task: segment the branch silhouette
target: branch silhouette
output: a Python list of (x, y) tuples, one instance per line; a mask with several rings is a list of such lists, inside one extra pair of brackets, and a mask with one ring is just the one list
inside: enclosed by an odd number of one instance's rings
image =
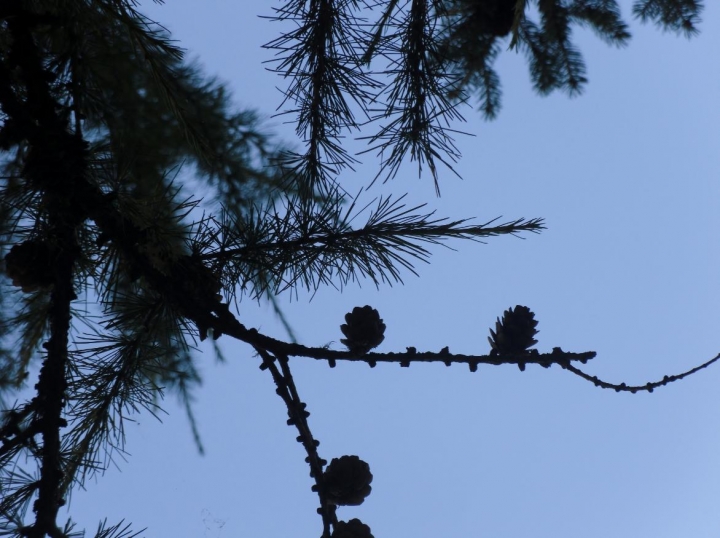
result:
[(649, 382), (643, 385), (628, 385), (625, 383), (615, 384), (604, 381), (595, 376), (591, 376), (568, 363), (560, 363), (561, 367), (588, 381), (593, 383), (595, 386), (606, 389), (612, 389), (618, 392), (628, 392), (635, 393), (643, 391), (653, 393), (654, 389), (685, 378), (698, 372), (706, 368), (720, 360), (720, 353), (713, 358), (689, 370), (679, 374), (665, 376), (659, 381)]
[[(448, 345), (437, 351), (375, 352), (387, 326), (370, 305), (356, 307), (341, 326), (345, 351), (281, 340), (244, 324), (234, 309), (237, 293), (260, 297), (364, 279), (376, 284), (401, 282), (401, 272), (429, 259), (429, 247), (455, 238), (479, 242), (488, 237), (540, 232), (546, 227), (540, 218), (482, 222), (439, 218), (423, 204), (408, 208), (401, 197), (376, 198), (360, 209), (359, 196), (351, 200), (337, 182), (338, 173), (357, 162), (340, 143), (344, 131), (388, 121), (367, 139), (382, 156), (380, 173), (392, 178), (406, 157), (428, 166), (439, 194), (437, 161), (450, 166), (459, 158), (450, 124), (469, 92), (479, 90), (485, 115), (493, 116), (499, 106), (499, 80), (490, 65), (500, 50), (497, 40), (512, 35), (512, 43), (527, 53), (535, 89), (580, 92), (585, 82), (583, 61), (570, 39), (570, 24), (588, 24), (610, 43), (623, 44), (629, 35), (614, 2), (539, 2), (540, 23), (528, 19), (524, 0), (504, 5), (463, 0), (388, 1), (374, 26), (355, 13), (362, 3), (340, 0), (289, 0), (274, 17), (298, 25), (266, 46), (280, 52), (275, 70), (291, 81), (282, 101), (297, 118), (297, 133), (307, 147), (304, 154), (269, 146), (252, 112), (229, 113), (225, 87), (200, 75), (163, 29), (135, 10), (133, 1), (103, 0), (65, 10), (52, 3), (9, 0), (0, 5), (0, 149), (9, 155), (2, 165), (1, 231), (6, 252), (2, 286), (18, 288), (20, 311), (0, 315), (0, 343), (18, 333), (18, 357), (3, 348), (0, 390), (21, 385), (33, 356), (43, 357), (33, 399), (5, 411), (0, 428), (0, 533), (35, 538), (77, 536), (71, 523), (58, 525), (58, 514), (73, 487), (104, 466), (98, 454), (123, 449), (123, 418), (142, 408), (154, 414), (165, 384), (183, 396), (192, 423), (187, 386), (199, 377), (190, 358), (196, 339), (227, 337), (245, 343), (260, 357), (260, 368), (269, 372), (306, 453), (323, 524), (323, 538), (371, 538), (370, 529), (359, 520), (337, 521), (336, 505), (359, 505), (371, 491), (369, 465), (356, 456), (322, 459), (291, 369), (291, 360), (365, 362), (371, 369), (380, 363), (465, 365), (473, 373), (481, 365), (558, 366), (602, 388), (634, 392), (653, 390), (696, 373), (719, 360), (720, 355), (690, 370), (642, 385), (612, 384), (577, 368), (596, 357), (596, 352), (534, 351), (537, 320), (528, 307), (517, 305), (496, 321), (488, 354), (452, 354)], [(676, 0), (636, 0), (634, 13), (669, 30), (695, 33), (702, 3)], [(223, 209), (216, 215), (197, 217), (200, 202), (180, 196), (169, 171), (186, 157), (193, 160), (206, 183), (215, 186)], [(89, 288), (103, 309), (96, 319), (71, 306)], [(136, 537), (128, 525), (100, 523), (95, 538)], [(79, 316), (91, 329), (76, 338), (74, 318)], [(369, 66), (376, 60), (390, 62), (376, 73)], [(362, 226), (352, 226), (366, 209), (369, 215)], [(373, 77), (391, 74), (388, 85)], [(356, 109), (368, 122), (356, 122)], [(19, 380), (10, 384), (5, 369)]]

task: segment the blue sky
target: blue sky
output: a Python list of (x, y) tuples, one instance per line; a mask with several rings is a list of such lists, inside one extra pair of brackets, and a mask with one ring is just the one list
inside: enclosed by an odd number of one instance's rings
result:
[[(408, 164), (391, 184), (372, 188), (366, 199), (394, 191), (452, 218), (546, 218), (548, 229), (540, 235), (495, 238), (484, 244), (449, 242), (456, 251), (435, 247), (431, 264), (419, 266), (419, 279), (407, 272), (404, 285), (320, 290), (315, 296), (281, 297), (281, 303), (302, 344), (340, 346), (342, 316), (355, 306), (369, 304), (378, 309), (388, 328), (380, 351), (403, 351), (406, 346), (471, 354), (488, 352), (487, 331), (507, 307), (527, 304), (539, 319), (538, 350), (598, 351), (598, 356), (584, 370), (609, 381), (641, 384), (684, 371), (720, 352), (718, 332), (720, 215), (719, 207), (720, 75), (718, 68), (720, 5), (708, 1), (701, 34), (690, 41), (632, 21), (633, 39), (627, 49), (610, 48), (586, 30), (574, 35), (587, 63), (590, 82), (582, 97), (571, 99), (561, 93), (541, 98), (532, 92), (523, 56), (505, 51), (496, 64), (503, 83), (503, 108), (496, 122), (485, 123), (477, 112), (467, 109), (464, 129), (477, 135), (457, 139), (464, 157), (457, 167), (463, 181), (448, 173), (441, 177), (442, 198), (435, 198), (431, 177), (418, 178), (414, 166)], [(342, 364), (331, 370), (326, 363), (299, 358), (291, 363), (324, 459), (355, 453), (371, 465), (374, 491), (362, 506), (339, 508), (341, 519), (361, 518), (377, 537), (572, 538), (712, 538), (720, 535), (720, 401), (717, 394), (720, 372), (718, 366), (647, 395), (601, 390), (560, 368), (481, 367), (476, 374), (460, 367)], [(125, 518), (150, 536), (268, 538), (320, 536), (321, 524), (303, 452), (271, 380), (247, 346), (221, 338), (228, 363), (218, 366), (209, 348), (198, 358), (205, 380), (195, 406), (206, 455), (198, 455), (182, 410), (168, 399), (162, 425), (147, 414), (126, 425), (128, 458), (72, 496), (70, 514), (90, 530), (106, 515), (111, 522)], [(259, 46), (277, 36), (281, 27), (256, 16), (272, 14), (262, 3), (175, 0), (162, 6), (144, 2), (143, 11), (169, 28), (189, 54), (231, 86), (237, 106), (257, 108), (269, 117), (280, 103), (283, 80), (261, 64), (272, 56)], [(240, 307), (240, 321), (275, 337), (285, 336), (268, 305), (246, 301)], [(354, 193), (376, 174), (377, 161), (369, 156), (364, 166), (340, 179)], [(292, 141), (292, 126), (269, 118), (269, 129)], [(630, 20), (630, 2), (623, 1), (623, 15)]]

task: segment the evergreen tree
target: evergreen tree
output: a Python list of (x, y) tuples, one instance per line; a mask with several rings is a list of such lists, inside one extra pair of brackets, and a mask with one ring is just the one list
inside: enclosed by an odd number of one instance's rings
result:
[[(613, 385), (586, 374), (572, 363), (593, 359), (595, 352), (534, 351), (537, 320), (525, 305), (507, 309), (490, 334), (490, 353), (470, 356), (441, 352), (374, 353), (387, 330), (378, 312), (367, 304), (348, 313), (341, 328), (345, 350), (310, 347), (274, 338), (246, 325), (236, 306), (242, 297), (273, 301), (280, 294), (367, 279), (377, 285), (401, 281), (402, 272), (429, 258), (429, 246), (451, 239), (471, 239), (542, 231), (540, 218), (473, 224), (466, 220), (448, 221), (418, 207), (406, 207), (402, 197), (366, 201), (349, 195), (339, 177), (356, 162), (339, 141), (343, 133), (362, 128), (382, 164), (375, 179), (391, 179), (408, 158), (429, 170), (439, 194), (439, 165), (451, 169), (460, 156), (453, 140), (459, 105), (476, 97), (486, 118), (494, 118), (499, 108), (500, 82), (491, 65), (505, 43), (526, 53), (534, 86), (542, 94), (557, 89), (577, 94), (586, 82), (582, 57), (570, 40), (573, 26), (588, 25), (610, 44), (623, 46), (630, 37), (615, 0), (389, 0), (374, 4), (352, 0), (289, 0), (273, 17), (297, 25), (266, 46), (279, 52), (274, 70), (290, 79), (282, 111), (292, 117), (304, 150), (289, 150), (264, 133), (255, 111), (233, 111), (227, 88), (187, 61), (162, 27), (141, 14), (132, 0), (61, 1), (3, 0), (0, 4), (0, 147), (3, 151), (1, 211), (4, 265), (0, 291), (0, 390), (5, 410), (0, 428), (0, 527), (8, 536), (65, 537), (80, 535), (71, 521), (60, 523), (58, 513), (70, 491), (104, 468), (108, 455), (123, 448), (123, 419), (140, 410), (155, 412), (162, 388), (176, 392), (186, 404), (191, 425), (190, 393), (200, 380), (193, 358), (194, 341), (224, 337), (246, 342), (273, 379), (305, 451), (319, 499), (324, 537), (371, 537), (369, 527), (359, 520), (337, 521), (335, 506), (360, 504), (370, 492), (370, 467), (355, 455), (323, 460), (291, 371), (291, 357), (308, 357), (334, 364), (339, 361), (465, 364), (474, 372), (479, 364), (558, 365), (604, 388), (635, 392), (657, 388), (708, 366), (640, 386)], [(703, 6), (697, 0), (636, 0), (633, 13), (666, 29), (693, 34)], [(11, 397), (26, 383), (34, 365), (40, 367), (33, 398), (10, 406)], [(98, 526), (96, 537), (132, 536), (134, 531), (122, 523)], [(211, 212), (189, 193), (196, 184), (213, 200)], [(182, 163), (193, 166), (192, 179), (177, 178)], [(80, 299), (96, 308), (75, 308)]]

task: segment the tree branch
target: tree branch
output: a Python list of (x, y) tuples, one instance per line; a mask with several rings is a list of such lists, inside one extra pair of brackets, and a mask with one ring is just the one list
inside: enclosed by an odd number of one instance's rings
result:
[(605, 389), (612, 389), (618, 392), (630, 392), (634, 394), (641, 391), (652, 393), (654, 389), (685, 378), (711, 365), (720, 360), (720, 353), (708, 361), (685, 372), (676, 375), (664, 376), (662, 380), (653, 382), (649, 382), (644, 385), (628, 385), (625, 383), (615, 384), (604, 381), (595, 376), (591, 376), (568, 363), (560, 364), (561, 367), (588, 381), (592, 382), (595, 386)]
[(280, 370), (275, 364), (275, 357), (260, 347), (255, 347), (256, 350), (263, 360), (260, 369), (269, 370), (277, 387), (276, 392), (284, 401), (288, 410), (288, 416), (287, 425), (296, 427), (299, 433), (297, 441), (302, 443), (308, 455), (305, 461), (310, 465), (310, 475), (315, 481), (315, 485), (312, 489), (317, 492), (320, 502), (320, 507), (318, 511), (323, 521), (323, 533), (322, 538), (330, 538), (330, 526), (337, 524), (337, 519), (334, 505), (328, 502), (323, 479), (323, 468), (328, 462), (319, 456), (317, 448), (321, 443), (314, 439), (306, 419), (310, 414), (306, 409), (306, 404), (301, 401), (290, 370), (288, 358), (277, 354), (277, 359), (280, 365)]
[[(44, 344), (47, 354), (42, 366), (36, 387), (37, 393), (33, 403), (42, 439), (40, 477), (37, 484), (38, 497), (34, 503), (35, 523), (24, 531), (25, 536), (41, 538), (47, 535), (56, 538), (64, 536), (56, 522), (59, 509), (65, 502), (61, 495), (60, 485), (64, 476), (60, 429), (68, 424), (62, 417), (66, 396), (69, 334), (72, 302), (76, 297), (73, 287), (73, 270), (79, 250), (75, 232), (78, 224), (85, 219), (74, 208), (75, 184), (83, 179), (85, 167), (85, 146), (80, 136), (76, 137), (67, 132), (67, 123), (56, 114), (56, 104), (51, 95), (46, 74), (41, 63), (32, 35), (23, 19), (11, 17), (6, 21), (13, 40), (7, 58), (10, 69), (3, 65), (0, 71), (6, 72), (15, 67), (19, 70), (27, 89), (27, 99), (24, 106), (14, 102), (15, 107), (24, 109), (25, 113), (20, 115), (31, 123), (25, 126), (30, 142), (30, 150), (24, 171), (31, 183), (47, 195), (46, 207), (48, 227), (47, 245), (52, 266), (52, 287), (49, 313), (50, 327), (50, 340)], [(7, 85), (0, 98), (5, 106), (12, 92)]]

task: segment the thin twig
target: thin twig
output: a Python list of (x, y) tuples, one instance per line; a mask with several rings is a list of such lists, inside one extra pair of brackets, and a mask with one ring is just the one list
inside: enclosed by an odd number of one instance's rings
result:
[(570, 364), (560, 364), (561, 367), (588, 381), (592, 382), (595, 386), (606, 389), (612, 389), (618, 392), (628, 392), (635, 393), (641, 391), (645, 391), (652, 393), (655, 388), (661, 387), (667, 385), (672, 382), (680, 380), (708, 367), (720, 359), (720, 352), (718, 355), (704, 363), (680, 374), (667, 376), (664, 376), (662, 380), (653, 382), (649, 382), (644, 385), (628, 385), (625, 383), (615, 384), (604, 381), (595, 376), (591, 376)]
[(323, 521), (323, 538), (330, 538), (330, 527), (335, 525), (337, 521), (334, 505), (328, 502), (323, 479), (323, 467), (327, 462), (319, 456), (317, 449), (320, 443), (314, 438), (307, 422), (308, 412), (297, 391), (289, 366), (289, 362), (286, 356), (279, 355), (277, 360), (279, 361), (282, 374), (275, 364), (275, 358), (263, 348), (255, 347), (256, 350), (263, 360), (261, 368), (269, 370), (277, 387), (276, 392), (284, 401), (288, 409), (289, 418), (286, 424), (296, 427), (299, 433), (297, 441), (302, 443), (308, 455), (305, 461), (310, 465), (310, 475), (316, 481), (313, 490), (317, 492), (320, 502), (320, 507), (318, 511)]

